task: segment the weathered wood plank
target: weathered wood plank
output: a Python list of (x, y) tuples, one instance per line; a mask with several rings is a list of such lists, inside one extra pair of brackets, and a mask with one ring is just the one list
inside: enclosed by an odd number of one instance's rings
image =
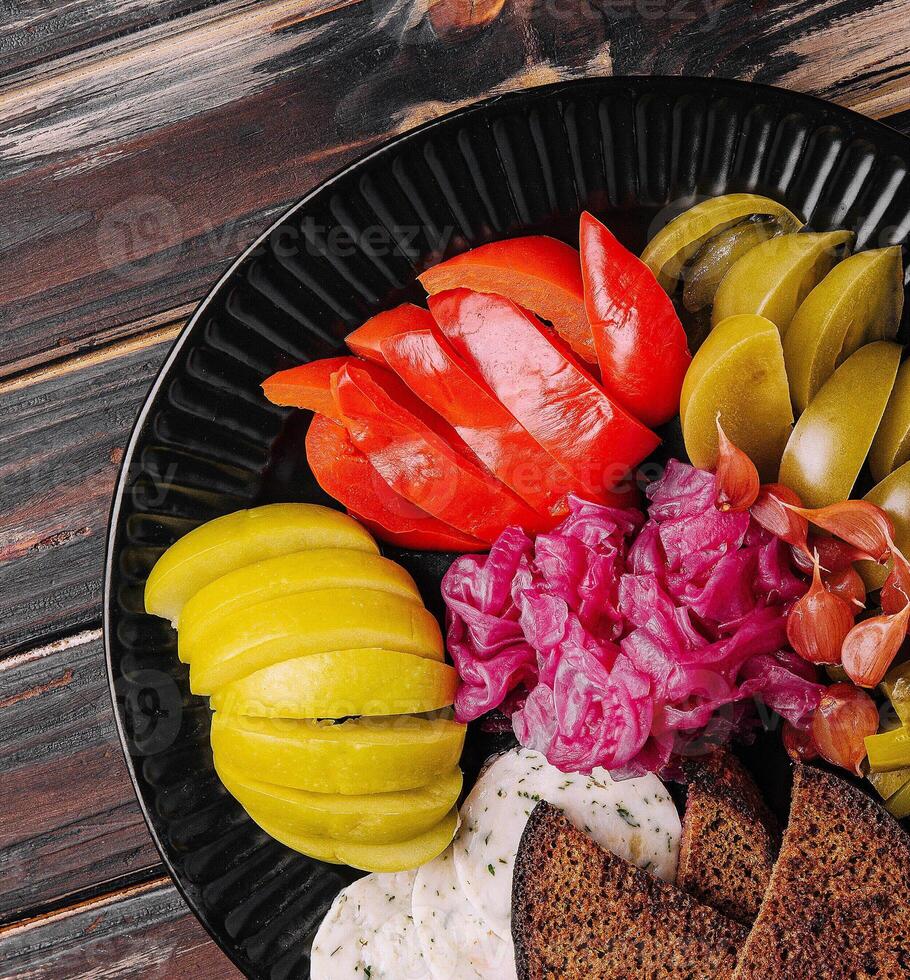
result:
[(195, 980), (233, 980), (242, 976), (210, 939), (184, 903), (172, 884), (161, 879), (85, 902), (55, 913), (0, 929), (0, 980), (21, 980), (133, 978), (156, 980), (191, 977)]
[(10, 202), (0, 234), (0, 318), (5, 338), (0, 370), (10, 372), (109, 339), (129, 323), (200, 296), (219, 271), (280, 209), (332, 172), (388, 135), (489, 94), (588, 74), (657, 71), (731, 75), (777, 81), (882, 115), (910, 105), (905, 25), (910, 0), (808, 0), (801, 4), (752, 5), (743, 0), (659, 0), (655, 5), (618, 0), (604, 8), (584, 0), (555, 4), (506, 4), (498, 18), (481, 30), (435, 32), (423, 0), (258, 0), (227, 0), (215, 7), (152, 26), (64, 58), (0, 95), (0, 197)]
[(171, 326), (38, 372), (0, 383), (0, 652), (10, 652), (99, 620), (105, 533), (112, 492), (125, 441), (147, 390), (177, 331)]
[(100, 631), (89, 631), (0, 662), (0, 872), (0, 922), (18, 919), (31, 909), (52, 906), (73, 895), (138, 872), (160, 867), (160, 860), (148, 834), (125, 767), (113, 720)]
[(0, 65), (8, 77), (30, 66), (72, 53), (152, 24), (162, 22), (189, 11), (217, 4), (221, 0), (158, 0), (153, 5), (144, 0), (55, 0), (54, 4), (43, 0), (8, 0), (2, 6), (3, 19), (0, 34)]

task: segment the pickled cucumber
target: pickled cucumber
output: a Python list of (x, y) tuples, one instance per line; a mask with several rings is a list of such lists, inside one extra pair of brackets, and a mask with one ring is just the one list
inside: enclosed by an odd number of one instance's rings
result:
[[(902, 465), (869, 491), (864, 498), (885, 510), (893, 522), (895, 529), (894, 542), (904, 554), (910, 555), (910, 462)], [(871, 562), (858, 562), (857, 568), (863, 578), (868, 590), (880, 589), (883, 584), (890, 568)]]

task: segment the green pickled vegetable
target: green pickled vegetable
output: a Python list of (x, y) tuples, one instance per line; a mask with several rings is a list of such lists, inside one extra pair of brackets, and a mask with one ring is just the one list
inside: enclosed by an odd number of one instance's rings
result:
[(718, 448), (716, 421), (719, 417), (726, 435), (753, 460), (764, 482), (773, 480), (793, 421), (780, 337), (775, 325), (762, 317), (746, 315), (731, 318), (717, 325), (694, 357), (684, 382), (681, 398), (681, 415), (684, 441), (689, 458), (695, 466), (711, 469), (716, 464)]
[(799, 306), (811, 291), (827, 274), (839, 259), (844, 248), (852, 241), (853, 235), (848, 230), (822, 233), (785, 234), (761, 243), (737, 260), (723, 278), (715, 296), (712, 321), (715, 325), (730, 315), (749, 313), (765, 316), (776, 324), (784, 337)]
[[(910, 462), (902, 465), (870, 490), (863, 498), (882, 508), (890, 516), (895, 528), (894, 542), (904, 554), (910, 555)], [(869, 591), (879, 589), (883, 584), (890, 568), (871, 562), (858, 562), (857, 567)]]
[(884, 480), (887, 475), (910, 460), (910, 361), (906, 361), (899, 370), (892, 393), (870, 451), (869, 464), (873, 478), (877, 481)]
[(910, 728), (903, 726), (894, 730), (880, 733), (865, 738), (865, 744), (871, 769), (876, 772), (885, 772), (910, 767)]
[(837, 264), (800, 304), (785, 335), (784, 352), (795, 411), (801, 413), (835, 369), (862, 345), (875, 340), (893, 339), (897, 334), (903, 303), (903, 289), (900, 247), (894, 247), (858, 253)]
[(803, 223), (786, 208), (774, 200), (758, 195), (745, 193), (718, 196), (699, 203), (675, 218), (653, 237), (640, 256), (669, 293), (675, 289), (683, 268), (706, 240), (731, 225), (751, 215), (765, 215), (777, 219), (787, 232), (797, 231)]
[(720, 283), (728, 270), (744, 254), (763, 242), (793, 229), (774, 218), (763, 216), (756, 216), (737, 223), (707, 240), (698, 251), (684, 272), (683, 304), (689, 312), (696, 313), (711, 306)]
[(849, 497), (868, 453), (892, 389), (898, 368), (901, 349), (895, 342), (879, 341), (861, 348), (844, 362), (826, 382), (798, 420), (785, 449), (780, 468), (779, 481), (794, 490), (808, 507), (820, 507), (842, 501)]
[(910, 782), (910, 766), (888, 772), (870, 772), (867, 779), (882, 799), (887, 800)]
[(891, 814), (897, 819), (904, 819), (910, 816), (910, 781), (900, 789), (900, 790), (887, 800), (886, 807)]
[(892, 669), (886, 676), (881, 685), (882, 689), (889, 699), (901, 723), (910, 726), (910, 661)]

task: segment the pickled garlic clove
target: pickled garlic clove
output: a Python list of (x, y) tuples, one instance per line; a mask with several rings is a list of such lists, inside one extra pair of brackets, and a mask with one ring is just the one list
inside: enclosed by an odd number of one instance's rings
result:
[(898, 549), (894, 548), (893, 553), (894, 565), (881, 589), (880, 602), (883, 612), (887, 614), (897, 613), (906, 606), (910, 597), (910, 563)]
[(718, 459), (716, 468), (717, 490), (717, 508), (723, 511), (742, 512), (750, 509), (759, 494), (760, 482), (758, 472), (752, 460), (727, 437), (722, 427), (719, 412), (716, 421), (718, 440)]
[(811, 557), (807, 547), (808, 521), (786, 505), (801, 506), (802, 501), (793, 491), (781, 484), (765, 484), (760, 487), (758, 495), (750, 510), (750, 514), (760, 526), (792, 546), (796, 554), (805, 556), (809, 562), (805, 570), (811, 569)]
[(833, 664), (840, 663), (842, 644), (853, 626), (854, 613), (850, 603), (840, 596), (826, 589), (822, 582), (817, 555), (814, 562), (812, 581), (808, 592), (794, 603), (787, 616), (787, 637), (792, 648), (804, 659), (815, 664)]
[(789, 757), (795, 762), (807, 762), (817, 758), (819, 753), (810, 729), (800, 729), (785, 720), (782, 731), (782, 740)]
[(841, 661), (848, 675), (857, 686), (868, 688), (875, 687), (881, 682), (895, 658), (906, 636), (910, 617), (910, 603), (895, 613), (875, 616), (856, 624), (850, 631), (844, 641), (841, 654)]
[(823, 693), (820, 703), (813, 716), (811, 727), (811, 734), (820, 755), (830, 763), (845, 769), (857, 775), (862, 775), (861, 764), (866, 757), (865, 738), (878, 732), (879, 716), (877, 707), (869, 695), (848, 683), (838, 683), (831, 686)]
[(819, 527), (852, 545), (870, 559), (880, 563), (886, 561), (891, 555), (894, 526), (889, 516), (880, 508), (866, 500), (846, 500), (822, 508), (810, 509), (787, 504), (786, 506)]
[(866, 607), (866, 594), (865, 583), (855, 568), (851, 565), (837, 571), (825, 573), (823, 577), (825, 588), (831, 593), (845, 600), (851, 608), (854, 617)]

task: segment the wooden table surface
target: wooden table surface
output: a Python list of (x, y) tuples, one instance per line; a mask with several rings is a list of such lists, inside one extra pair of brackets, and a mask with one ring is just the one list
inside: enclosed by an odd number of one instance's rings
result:
[(102, 562), (110, 499), (128, 431), (159, 365), (193, 307), (224, 268), (277, 214), (314, 185), (388, 136), (487, 95), (587, 75), (651, 73), (729, 76), (773, 83), (833, 100), (910, 131), (910, 0), (429, 0), (349, 0), (0, 0), (0, 978), (232, 977), (238, 974), (205, 934), (167, 879), (147, 833), (124, 766), (112, 719), (100, 635)]

